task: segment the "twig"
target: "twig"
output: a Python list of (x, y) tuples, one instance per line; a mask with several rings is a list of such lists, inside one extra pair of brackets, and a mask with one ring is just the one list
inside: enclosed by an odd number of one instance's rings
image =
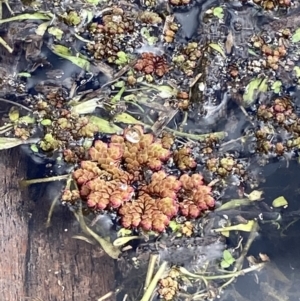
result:
[(5, 48), (6, 48), (9, 53), (12, 53), (13, 51), (13, 50), (5, 40), (0, 37), (0, 44)]
[(154, 272), (154, 268), (158, 258), (158, 256), (156, 253), (155, 255), (151, 254), (148, 266), (146, 277), (144, 288), (145, 291), (148, 287), (150, 283)]
[(149, 301), (153, 292), (155, 289), (158, 282), (161, 278), (165, 271), (168, 263), (165, 261), (164, 261), (150, 283), (144, 295), (140, 301)]
[(65, 180), (66, 180), (71, 176), (68, 174), (64, 175), (55, 176), (46, 178), (39, 178), (28, 180), (21, 180), (20, 183), (22, 187), (25, 187), (34, 184), (50, 182)]
[(13, 101), (8, 100), (3, 98), (0, 98), (0, 101), (12, 104), (16, 106), (18, 106), (30, 112), (32, 112), (32, 110), (21, 104), (17, 103)]

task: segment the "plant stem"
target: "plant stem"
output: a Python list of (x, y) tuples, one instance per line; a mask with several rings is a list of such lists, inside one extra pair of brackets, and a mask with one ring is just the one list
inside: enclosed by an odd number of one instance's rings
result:
[(45, 178), (40, 178), (28, 180), (21, 180), (20, 182), (21, 186), (25, 187), (34, 184), (50, 182), (65, 180), (69, 178), (71, 176), (68, 174), (65, 175), (62, 175), (56, 176)]
[(202, 141), (209, 137), (211, 135), (213, 135), (220, 139), (223, 139), (225, 136), (226, 138), (227, 133), (222, 131), (223, 132), (217, 132), (205, 134), (198, 135), (196, 134), (191, 134), (174, 130), (170, 128), (165, 128), (169, 131), (173, 132), (175, 135), (183, 137), (188, 138), (195, 140)]
[(156, 253), (155, 255), (151, 254), (148, 266), (148, 268), (145, 282), (144, 289), (145, 290), (147, 289), (149, 285), (153, 275), (155, 265), (157, 261), (158, 257), (158, 256)]
[(0, 98), (0, 101), (12, 104), (16, 106), (18, 106), (30, 112), (32, 112), (32, 110), (23, 105), (16, 102), (12, 101), (2, 98)]
[(158, 282), (161, 278), (165, 271), (168, 263), (165, 261), (164, 261), (150, 283), (144, 295), (140, 301), (149, 301), (153, 292), (155, 289)]

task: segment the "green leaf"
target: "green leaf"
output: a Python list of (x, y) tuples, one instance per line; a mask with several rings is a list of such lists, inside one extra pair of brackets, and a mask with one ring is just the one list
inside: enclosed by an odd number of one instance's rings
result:
[(293, 69), (295, 73), (297, 78), (300, 78), (300, 67), (299, 66), (295, 66)]
[(256, 99), (258, 91), (259, 92), (267, 92), (268, 87), (267, 84), (268, 78), (256, 78), (250, 81), (250, 82), (247, 86), (245, 92), (243, 96), (243, 105), (246, 106), (250, 106)]
[(22, 77), (30, 78), (31, 76), (31, 74), (27, 72), (21, 72), (17, 74), (17, 76)]
[(9, 149), (20, 145), (24, 143), (24, 140), (17, 138), (1, 137), (0, 138), (0, 150)]
[(239, 224), (231, 226), (225, 227), (214, 229), (215, 232), (232, 231), (236, 231), (251, 232), (253, 227), (255, 223), (256, 222), (252, 220), (250, 221), (249, 221), (245, 224)]
[(224, 12), (222, 7), (215, 7), (213, 10), (213, 15), (220, 19), (223, 19), (224, 15)]
[(16, 122), (19, 118), (19, 112), (18, 108), (17, 108), (13, 106), (13, 108), (12, 106), (9, 112), (9, 118), (11, 122)]
[(169, 226), (169, 227), (172, 231), (173, 233), (179, 231), (181, 227), (182, 226), (175, 221), (170, 221)]
[(284, 198), (286, 197), (281, 196), (273, 200), (272, 205), (274, 208), (283, 207), (287, 207), (288, 205), (288, 203), (286, 199)]
[(45, 36), (44, 35), (50, 23), (50, 21), (46, 21), (48, 22), (45, 22), (39, 25), (35, 31), (36, 34), (41, 36)]
[(35, 123), (35, 118), (28, 116), (23, 116), (18, 119), (18, 124), (24, 123), (25, 124), (31, 124)]
[(30, 147), (30, 149), (33, 151), (31, 152), (38, 153), (39, 151), (39, 150), (36, 144), (32, 144)]
[(127, 243), (132, 240), (141, 238), (138, 236), (128, 236), (126, 237), (120, 237), (114, 240), (113, 242), (113, 246), (119, 247)]
[(116, 122), (118, 122), (128, 124), (143, 124), (142, 122), (136, 119), (130, 115), (126, 113), (122, 113), (117, 115), (116, 116), (114, 120)]
[(0, 24), (1, 24), (14, 21), (31, 20), (51, 20), (53, 16), (53, 15), (49, 13), (50, 14), (36, 12), (36, 13), (31, 14), (25, 13), (27, 14), (23, 14), (9, 18), (0, 20)]
[(296, 43), (300, 41), (300, 28), (298, 28), (292, 36), (292, 42)]
[(53, 53), (72, 62), (74, 64), (83, 69), (87, 71), (89, 71), (90, 67), (90, 62), (87, 60), (83, 58), (77, 56), (73, 56), (68, 48), (64, 46), (60, 45), (52, 45), (50, 48)]
[(125, 65), (129, 62), (129, 58), (127, 54), (125, 52), (121, 51), (120, 50), (117, 54), (117, 58), (118, 57), (115, 62), (118, 65)]
[(215, 209), (215, 211), (219, 211), (233, 209), (242, 206), (246, 206), (252, 203), (251, 202), (248, 198), (247, 198), (243, 198), (245, 199), (233, 199), (223, 204), (218, 208)]
[(224, 52), (224, 51), (220, 45), (215, 43), (211, 43), (210, 45), (209, 43), (209, 47), (220, 53), (225, 59), (226, 57), (226, 56)]
[(228, 250), (224, 250), (223, 253), (223, 260), (221, 262), (221, 267), (223, 268), (227, 268), (232, 265), (235, 261), (235, 260), (232, 255)]
[(41, 124), (44, 126), (50, 126), (52, 123), (53, 122), (49, 119), (45, 119), (41, 121)]
[(272, 84), (271, 88), (274, 92), (278, 94), (281, 90), (282, 84), (282, 82), (278, 80), (276, 81)]
[(113, 124), (112, 124), (106, 120), (96, 116), (90, 116), (89, 121), (90, 119), (90, 122), (99, 127), (99, 132), (110, 134), (114, 134), (115, 133), (123, 131), (121, 130), (123, 129), (119, 127)]
[(154, 36), (152, 36), (151, 37), (150, 32), (146, 27), (142, 27), (144, 28), (141, 28), (141, 33), (142, 37), (144, 37), (147, 41), (149, 45), (154, 45), (158, 40), (158, 38)]
[(253, 49), (249, 48), (248, 51), (248, 53), (252, 55), (257, 57), (258, 55)]
[(75, 25), (75, 26), (79, 24), (81, 21), (80, 15), (79, 17), (77, 13), (78, 12), (72, 11), (66, 16), (64, 16), (65, 19), (67, 23), (71, 25)]
[(55, 37), (57, 38), (55, 39), (61, 40), (63, 35), (63, 31), (57, 27), (51, 27), (48, 29), (48, 33), (54, 36)]

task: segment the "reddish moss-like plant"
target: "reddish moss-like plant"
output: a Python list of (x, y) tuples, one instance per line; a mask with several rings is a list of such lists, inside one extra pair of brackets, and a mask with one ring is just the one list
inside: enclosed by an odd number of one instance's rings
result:
[(196, 218), (200, 216), (201, 212), (214, 207), (215, 202), (211, 194), (211, 187), (204, 184), (202, 175), (198, 174), (194, 174), (191, 176), (184, 174), (179, 178), (182, 184), (182, 188), (181, 193), (182, 202), (180, 202), (180, 211), (182, 215), (193, 218)]
[(141, 194), (138, 199), (132, 202), (127, 202), (120, 208), (119, 213), (121, 216), (121, 223), (123, 227), (128, 228), (134, 227), (135, 228), (139, 227), (146, 231), (151, 230), (155, 231), (160, 232), (164, 231), (166, 227), (169, 223), (171, 218), (177, 214), (178, 206), (176, 203), (176, 201), (168, 197), (160, 199), (155, 199), (147, 194)]

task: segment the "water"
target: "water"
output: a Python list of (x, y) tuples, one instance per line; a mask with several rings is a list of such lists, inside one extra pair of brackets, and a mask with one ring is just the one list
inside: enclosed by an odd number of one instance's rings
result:
[[(272, 40), (278, 29), (272, 31), (285, 17), (285, 9), (268, 12), (248, 1), (223, 2), (219, 1), (192, 1), (189, 5), (181, 8), (172, 8), (176, 20), (181, 26), (177, 34), (175, 47), (166, 47), (165, 54), (170, 56), (176, 47), (189, 42), (200, 41), (201, 46), (208, 44), (221, 44), (223, 51), (212, 47), (200, 48), (206, 55), (198, 59), (194, 73), (200, 77), (191, 86), (191, 110), (179, 112), (168, 124), (171, 129), (193, 134), (201, 134), (225, 130), (228, 135), (220, 149), (217, 142), (210, 145), (197, 144), (193, 152), (198, 163), (197, 171), (203, 172), (208, 182), (220, 176), (205, 167), (208, 158), (215, 156), (232, 156), (251, 175), (246, 179), (239, 173), (223, 178), (229, 187), (223, 191), (217, 184), (215, 194), (218, 206), (233, 198), (241, 198), (241, 192), (249, 193), (254, 189), (261, 189), (264, 193), (262, 202), (252, 207), (239, 209), (228, 215), (237, 223), (246, 218), (281, 215), (281, 220), (271, 222), (268, 218), (259, 222), (260, 228), (247, 254), (258, 258), (260, 253), (269, 256), (271, 263), (265, 268), (240, 277), (220, 294), (219, 300), (272, 300), (299, 300), (298, 290), (300, 264), (299, 257), (299, 208), (298, 153), (297, 148), (288, 149), (284, 156), (278, 156), (273, 149), (265, 153), (264, 144), (257, 151), (257, 129), (271, 125), (265, 141), (273, 145), (292, 139), (286, 129), (255, 117), (260, 104), (269, 105), (274, 97), (272, 89), (265, 93), (254, 93), (250, 104), (243, 104), (243, 95), (250, 80), (263, 74), (271, 84), (280, 79), (284, 85), (276, 97), (290, 94), (296, 112), (298, 112), (297, 78), (293, 75), (291, 60), (295, 66), (299, 64), (297, 45), (292, 44), (287, 59), (282, 61), (279, 71), (255, 66), (248, 70), (249, 65), (262, 58), (263, 54), (250, 55), (248, 50), (256, 51), (249, 40), (252, 35), (267, 29), (265, 41)], [(123, 300), (128, 293), (128, 300), (140, 300), (143, 288), (150, 252), (139, 255), (129, 251), (124, 260), (114, 261), (101, 252), (98, 246), (84, 235), (74, 217), (67, 207), (55, 205), (50, 229), (45, 228), (52, 202), (65, 187), (59, 182), (49, 185), (38, 185), (32, 188), (32, 209), (27, 209), (32, 216), (29, 222), (29, 247), (26, 254), (29, 267), (26, 271), (27, 295), (33, 298), (35, 293), (44, 300), (97, 300), (103, 295), (117, 287), (121, 289), (118, 300)], [(168, 246), (170, 231), (166, 234), (167, 248), (158, 251), (161, 257), (172, 265), (180, 265), (192, 272), (204, 271), (207, 259), (213, 263), (211, 273), (217, 275), (224, 248), (228, 247), (236, 256), (239, 252), (238, 243), (242, 236), (244, 245), (249, 233), (235, 233), (225, 241), (215, 242), (206, 246), (180, 243)], [(59, 83), (66, 92), (76, 83), (88, 78), (87, 74), (80, 74), (81, 69), (54, 55), (44, 47), (40, 55), (48, 58), (52, 66), (38, 68), (25, 83), (27, 91), (35, 95), (43, 90), (37, 91), (37, 84), (45, 85), (47, 70), (63, 69), (64, 75)], [(65, 174), (69, 166), (57, 165), (55, 159), (61, 154), (56, 152), (53, 156), (35, 155), (27, 145), (23, 150), (30, 158), (28, 179), (53, 174)], [(87, 223), (95, 232), (115, 239), (118, 228), (115, 214), (103, 217), (93, 226), (93, 216), (86, 216)], [(211, 228), (216, 228), (227, 222), (223, 216), (213, 213), (214, 219), (205, 218), (206, 223), (199, 222), (199, 228), (205, 226), (204, 234), (211, 234)], [(145, 106), (143, 115), (132, 103), (127, 107), (144, 122), (149, 116), (155, 121), (158, 115), (152, 100), (152, 107)], [(97, 89), (105, 82), (101, 74), (94, 77), (86, 84), (81, 85), (78, 91)], [(187, 90), (191, 81), (187, 75), (183, 75), (176, 67), (173, 73), (181, 76), (171, 76), (171, 81), (178, 80), (179, 86)], [(289, 207), (272, 209), (272, 200), (283, 195), (288, 201)], [(222, 6), (224, 16), (220, 20), (208, 16), (207, 10)], [(198, 288), (183, 280), (180, 284), (184, 293), (196, 294)], [(139, 43), (138, 53), (144, 49), (162, 49), (162, 42), (158, 42), (158, 47), (151, 47), (142, 39)], [(239, 79), (230, 78), (228, 66), (239, 66)], [(219, 280), (208, 284), (212, 295), (223, 282)], [(298, 21), (287, 16), (293, 31), (297, 28)], [(42, 269), (46, 274), (44, 284), (39, 284), (39, 273)], [(160, 106), (168, 104), (167, 100), (157, 97)], [(57, 292), (46, 294), (49, 288), (58, 287)], [(181, 294), (176, 300), (191, 300)], [(83, 52), (82, 43), (78, 43), (76, 49)], [(21, 63), (17, 72), (27, 70)], [(139, 242), (132, 243), (134, 249), (139, 247)], [(133, 255), (136, 264), (140, 268), (133, 268)], [(247, 116), (241, 109), (241, 105), (245, 107)], [(275, 18), (280, 18), (274, 23), (270, 22)], [(249, 266), (245, 259), (244, 268)], [(70, 79), (67, 86), (65, 79)], [(180, 143), (187, 142), (181, 138)], [(149, 97), (154, 95), (152, 90)]]

